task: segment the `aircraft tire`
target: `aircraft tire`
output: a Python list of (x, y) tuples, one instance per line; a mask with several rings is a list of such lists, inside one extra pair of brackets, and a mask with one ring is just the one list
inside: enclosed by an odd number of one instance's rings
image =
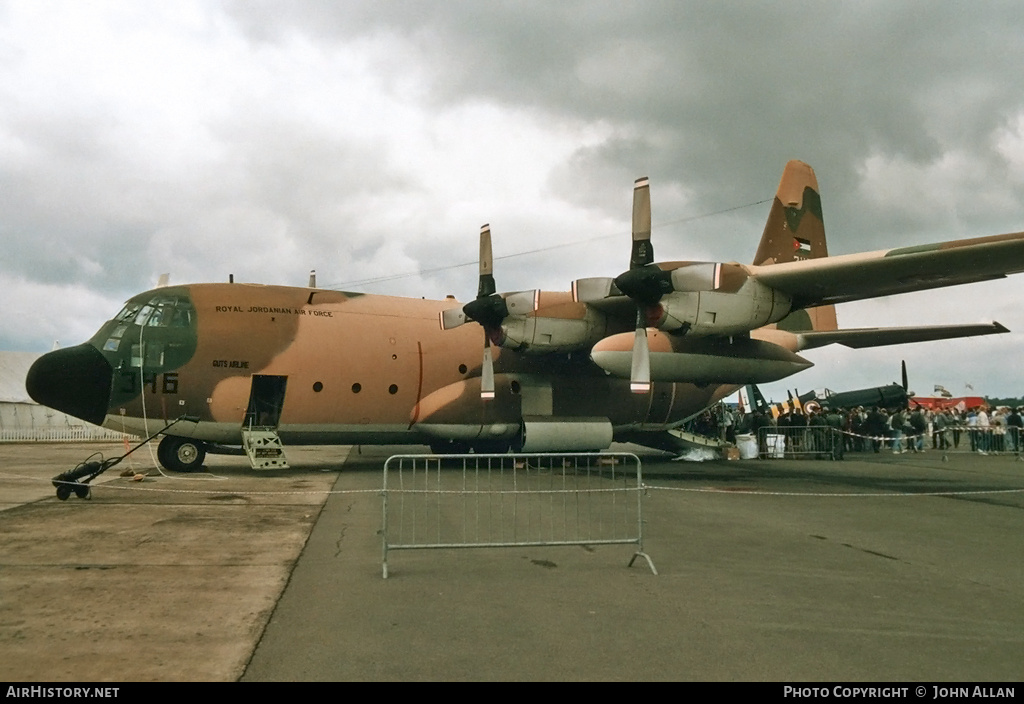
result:
[(430, 444), (431, 452), (438, 455), (459, 454), (468, 454), (470, 447), (468, 443), (455, 441), (446, 441), (437, 441)]
[(491, 441), (483, 441), (472, 444), (472, 449), (475, 454), (504, 454), (510, 451), (510, 442), (502, 440), (495, 440)]
[(166, 469), (179, 472), (192, 472), (201, 468), (206, 457), (206, 448), (202, 442), (186, 438), (171, 436), (165, 436), (159, 444), (157, 454), (161, 465)]

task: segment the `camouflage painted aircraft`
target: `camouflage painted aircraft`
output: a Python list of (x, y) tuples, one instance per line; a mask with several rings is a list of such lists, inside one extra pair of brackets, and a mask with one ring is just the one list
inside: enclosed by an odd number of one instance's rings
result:
[(87, 343), (43, 355), (30, 370), (26, 384), (34, 400), (87, 421), (148, 436), (182, 415), (161, 441), (158, 454), (164, 466), (181, 471), (200, 467), (207, 452), (246, 448), (256, 467), (261, 458), (283, 465), (279, 444), (429, 444), (435, 451), (594, 450), (621, 439), (657, 446), (682, 422), (746, 384), (776, 381), (813, 365), (796, 353), (830, 344), (863, 347), (1006, 332), (999, 323), (838, 330), (834, 303), (999, 278), (1024, 270), (1024, 232), (834, 257), (828, 257), (817, 181), (810, 166), (794, 160), (786, 166), (752, 265), (729, 262), (654, 262), (648, 181), (638, 179), (634, 191), (632, 252), (628, 270), (616, 278), (578, 279), (569, 292), (496, 293), (488, 226), (482, 229), (478, 296), (468, 303), (397, 298), (320, 289), (231, 283), (162, 287), (136, 296)]
[(749, 385), (740, 390), (740, 404), (745, 414), (759, 410), (776, 418), (797, 408), (806, 413), (827, 408), (834, 410), (849, 410), (859, 406), (867, 408), (878, 406), (890, 409), (905, 408), (914, 394), (909, 391), (907, 370), (905, 360), (901, 365), (902, 384), (893, 383), (883, 386), (836, 392), (829, 389), (814, 390), (801, 394), (787, 392), (789, 398), (784, 402), (768, 404), (756, 385)]

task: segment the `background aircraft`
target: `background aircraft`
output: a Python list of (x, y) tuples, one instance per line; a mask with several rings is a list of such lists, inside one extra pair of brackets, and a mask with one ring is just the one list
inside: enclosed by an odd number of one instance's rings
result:
[(206, 451), (245, 446), (254, 465), (284, 466), (279, 444), (427, 443), (437, 451), (520, 449), (526, 451), (601, 449), (618, 439), (660, 445), (671, 428), (747, 384), (777, 381), (812, 365), (797, 352), (830, 344), (865, 347), (1006, 332), (999, 323), (838, 330), (834, 303), (998, 278), (1024, 269), (1024, 232), (829, 258), (816, 179), (810, 166), (794, 160), (786, 166), (752, 265), (729, 262), (654, 262), (648, 180), (635, 183), (632, 248), (628, 269), (617, 277), (576, 280), (568, 292), (530, 291), (499, 295), (493, 277), (489, 227), (482, 228), (478, 296), (468, 303), (397, 298), (317, 289), (243, 284), (198, 284), (159, 288), (136, 296), (86, 344), (45, 354), (32, 366), (25, 384), (34, 400), (86, 420), (148, 436), (173, 419), (188, 415), (160, 442), (159, 457), (166, 468), (185, 470), (201, 466)]
[[(914, 396), (909, 390), (906, 364), (904, 361), (901, 365), (901, 384), (893, 383), (887, 385), (846, 391), (835, 392), (829, 389), (814, 390), (801, 394), (791, 396), (788, 402), (772, 405), (776, 416), (782, 407), (792, 407), (794, 397), (806, 413), (809, 409), (818, 410), (825, 407), (835, 410), (847, 410), (858, 407), (871, 408), (877, 406), (890, 409), (907, 407), (909, 400)], [(758, 398), (767, 406), (757, 387), (749, 387), (752, 391), (751, 396)]]

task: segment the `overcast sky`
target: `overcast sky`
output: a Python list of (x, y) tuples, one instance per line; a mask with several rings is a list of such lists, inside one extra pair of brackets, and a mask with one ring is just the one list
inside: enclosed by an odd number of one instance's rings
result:
[[(785, 161), (798, 157), (814, 166), (820, 184), (830, 253), (837, 254), (1024, 230), (1024, 16), (1018, 3), (862, 2), (420, 2), (258, 2), (61, 2), (0, 0), (0, 349), (39, 352), (83, 342), (133, 294), (152, 287), (163, 271), (176, 283), (236, 280), (303, 286), (314, 267), (321, 285), (373, 293), (468, 299), (475, 294), (478, 227), (492, 223), (499, 290), (566, 289), (574, 278), (618, 274), (628, 265), (632, 181), (650, 175), (656, 258), (751, 262)], [(767, 390), (778, 399), (787, 387), (844, 389), (898, 380), (900, 359), (907, 359), (912, 389), (925, 396), (939, 383), (956, 393), (1024, 396), (1022, 275), (1008, 280), (839, 306), (841, 327), (999, 321), (1015, 332), (1003, 336), (858, 351), (828, 348), (805, 353), (818, 366)]]

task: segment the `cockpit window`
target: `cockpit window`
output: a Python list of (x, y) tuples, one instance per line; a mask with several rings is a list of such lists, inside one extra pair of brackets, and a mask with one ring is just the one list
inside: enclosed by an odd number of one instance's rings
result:
[(174, 306), (173, 302), (160, 301), (155, 303), (154, 311), (146, 323), (150, 327), (164, 327), (168, 326), (173, 315)]
[(119, 322), (129, 321), (134, 318), (135, 315), (141, 306), (141, 303), (128, 303), (114, 319)]
[(153, 313), (154, 309), (152, 305), (146, 303), (139, 311), (134, 320), (135, 324), (142, 326), (146, 325), (150, 317)]
[(188, 297), (160, 295), (155, 296), (145, 303), (137, 302), (131, 302), (115, 317), (115, 321), (123, 323), (133, 323), (140, 326), (155, 327), (189, 327), (194, 319), (194, 309)]
[(175, 306), (173, 316), (170, 322), (171, 327), (190, 327), (193, 317), (193, 309), (187, 301), (178, 301)]

